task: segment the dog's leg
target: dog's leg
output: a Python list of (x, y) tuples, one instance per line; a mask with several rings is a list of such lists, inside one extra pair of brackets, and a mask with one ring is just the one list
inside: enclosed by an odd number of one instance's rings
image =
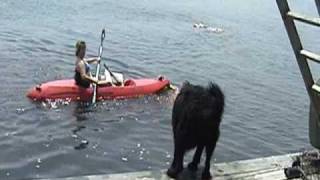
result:
[(204, 180), (208, 180), (212, 178), (211, 174), (210, 173), (210, 163), (211, 157), (215, 148), (215, 143), (214, 145), (206, 146), (206, 154), (205, 167), (202, 174), (202, 179)]
[(191, 171), (197, 171), (199, 162), (200, 162), (201, 156), (204, 146), (202, 145), (198, 145), (192, 161), (192, 162), (188, 164), (188, 169)]
[(170, 168), (167, 171), (167, 175), (172, 178), (176, 178), (178, 175), (183, 169), (183, 161), (185, 150), (182, 148), (184, 147), (183, 144), (175, 142), (174, 154), (174, 158)]

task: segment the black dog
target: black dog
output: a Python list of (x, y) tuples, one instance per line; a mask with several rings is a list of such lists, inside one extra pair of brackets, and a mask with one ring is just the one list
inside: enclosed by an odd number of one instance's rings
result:
[(219, 136), (219, 127), (224, 109), (224, 95), (219, 86), (211, 82), (206, 88), (193, 85), (188, 82), (185, 82), (182, 87), (180, 92), (176, 98), (174, 103), (172, 115), (172, 123), (174, 139), (174, 158), (170, 168), (168, 170), (166, 174), (172, 178), (176, 178), (179, 173), (183, 170), (183, 160), (185, 152), (193, 148), (197, 147), (192, 162), (188, 164), (188, 169), (192, 171), (196, 171), (198, 167), (203, 149), (205, 148), (206, 156), (205, 167), (202, 174), (202, 179), (211, 179), (210, 168), (210, 161)]

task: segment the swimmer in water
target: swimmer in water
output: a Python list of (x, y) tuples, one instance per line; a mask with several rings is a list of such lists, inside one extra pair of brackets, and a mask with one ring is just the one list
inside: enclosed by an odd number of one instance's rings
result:
[(193, 28), (199, 29), (203, 29), (208, 32), (220, 33), (224, 31), (223, 30), (222, 28), (217, 28), (211, 27), (207, 25), (203, 24), (205, 23), (199, 22), (201, 23), (197, 23), (193, 24)]
[(202, 28), (206, 28), (209, 26), (202, 24), (204, 23), (199, 22), (201, 23), (196, 23), (192, 26), (195, 28), (199, 28), (198, 29)]
[(210, 27), (206, 28), (206, 31), (211, 32), (218, 33), (222, 33), (223, 31), (223, 29), (221, 28), (217, 28)]

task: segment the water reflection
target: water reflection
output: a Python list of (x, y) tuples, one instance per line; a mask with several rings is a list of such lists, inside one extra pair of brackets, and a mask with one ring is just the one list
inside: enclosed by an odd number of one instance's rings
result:
[(94, 110), (93, 111), (94, 105), (93, 107), (90, 103), (82, 102), (76, 102), (76, 106), (73, 112), (73, 116), (75, 117), (77, 122), (85, 121), (88, 120), (87, 115), (89, 112), (93, 112)]
[(80, 131), (86, 128), (84, 125), (79, 124), (79, 123), (84, 121), (89, 120), (87, 117), (88, 112), (92, 112), (93, 110), (93, 106), (89, 103), (78, 102), (77, 101), (76, 106), (73, 112), (73, 115), (76, 119), (77, 124), (75, 128), (72, 131), (72, 136), (78, 144), (75, 146), (74, 147), (75, 150), (81, 150), (87, 148), (89, 144), (89, 142), (87, 139), (80, 135), (79, 134)]

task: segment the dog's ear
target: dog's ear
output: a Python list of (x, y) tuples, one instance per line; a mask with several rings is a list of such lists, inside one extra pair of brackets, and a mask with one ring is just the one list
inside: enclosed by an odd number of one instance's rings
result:
[(184, 94), (190, 89), (191, 83), (190, 85), (189, 81), (184, 81), (180, 90), (179, 94)]
[(182, 85), (182, 87), (186, 86), (190, 86), (190, 85), (189, 81), (185, 80)]

